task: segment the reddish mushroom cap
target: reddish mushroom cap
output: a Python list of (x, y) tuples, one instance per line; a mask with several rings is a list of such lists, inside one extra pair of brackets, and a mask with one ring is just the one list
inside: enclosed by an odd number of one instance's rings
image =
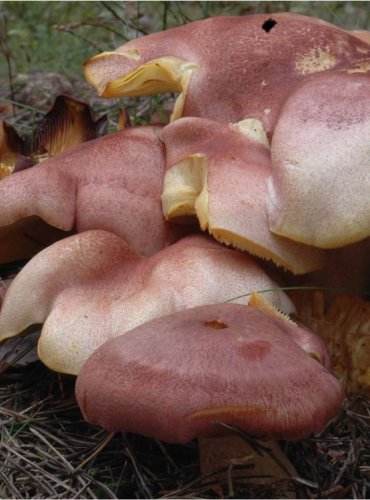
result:
[(220, 241), (268, 260), (297, 274), (303, 274), (324, 266), (325, 262), (325, 255), (323, 251), (272, 234), (269, 227), (266, 205), (267, 195), (267, 181), (272, 172), (269, 146), (266, 135), (259, 120), (245, 120), (236, 124), (225, 124), (201, 118), (182, 118), (165, 127), (162, 134), (166, 149), (166, 171), (162, 196), (162, 206), (165, 217), (169, 220), (177, 220), (179, 216), (196, 215), (203, 230), (208, 230), (210, 234)]
[(90, 229), (102, 229), (116, 233), (125, 239), (135, 250), (145, 255), (153, 254), (176, 240), (183, 233), (164, 221), (161, 209), (160, 194), (162, 189), (165, 165), (163, 145), (158, 136), (158, 128), (153, 127), (127, 128), (126, 129), (79, 145), (30, 169), (14, 174), (0, 181), (0, 262), (4, 243), (17, 232), (12, 223), (33, 216), (38, 216), (50, 225), (66, 231), (76, 228), (78, 232)]
[(19, 334), (31, 324), (44, 323), (38, 347), (40, 359), (52, 369), (66, 373), (77, 374), (82, 364), (94, 350), (107, 340), (156, 317), (194, 306), (231, 300), (238, 296), (238, 302), (246, 302), (246, 297), (241, 295), (260, 290), (276, 289), (266, 294), (273, 305), (288, 313), (294, 310), (292, 303), (251, 257), (225, 247), (202, 235), (187, 237), (148, 258), (141, 257), (128, 246), (123, 239), (108, 231), (88, 231), (64, 239), (47, 248), (35, 256), (16, 277), (6, 294), (0, 314), (0, 341)]
[[(312, 352), (321, 360), (326, 349), (321, 341), (308, 331), (274, 318), (247, 306), (228, 304), (221, 304), (194, 308), (151, 321), (101, 346), (83, 366), (76, 383), (76, 397), (86, 421), (112, 431), (120, 430), (137, 433), (170, 442), (184, 443), (199, 435), (211, 436), (220, 433), (220, 428), (213, 423), (220, 421), (243, 429), (252, 436), (288, 439), (298, 439), (319, 431), (339, 410), (342, 399), (342, 391), (339, 383), (331, 373), (307, 352)], [(295, 334), (302, 331), (307, 345), (301, 347), (301, 337)]]
[(249, 117), (260, 119), (269, 135), (272, 131), (281, 106), (298, 82), (317, 72), (335, 69), (348, 68), (369, 63), (370, 49), (367, 44), (344, 30), (318, 19), (289, 13), (261, 14), (236, 17), (228, 16), (211, 18), (135, 39), (112, 52), (105, 52), (89, 60), (85, 65), (85, 75), (88, 81), (96, 87), (100, 95), (108, 97), (147, 95), (165, 91), (181, 92), (174, 109), (173, 118), (184, 116), (200, 116), (224, 122), (236, 122)]
[(27, 147), (25, 141), (20, 137), (15, 129), (11, 125), (0, 119), (0, 180), (5, 177), (11, 174), (16, 164), (18, 158), (23, 154), (25, 154)]
[(370, 73), (360, 69), (320, 74), (302, 83), (284, 104), (273, 135), (271, 151), (272, 159), (272, 175), (268, 188), (268, 211), (270, 228), (275, 233), (297, 241), (323, 248), (336, 248), (360, 241), (370, 236), (370, 85)]

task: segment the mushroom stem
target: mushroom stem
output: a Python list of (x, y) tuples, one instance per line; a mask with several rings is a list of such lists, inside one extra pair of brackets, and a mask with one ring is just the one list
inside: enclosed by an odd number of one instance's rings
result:
[(279, 492), (279, 498), (296, 498), (294, 485), (291, 479), (298, 475), (293, 466), (286, 456), (277, 442), (273, 440), (251, 440), (252, 445), (244, 438), (235, 434), (211, 438), (198, 437), (201, 473), (205, 483), (216, 483), (211, 488), (222, 497), (234, 498), (234, 482), (258, 485), (259, 486), (274, 486)]

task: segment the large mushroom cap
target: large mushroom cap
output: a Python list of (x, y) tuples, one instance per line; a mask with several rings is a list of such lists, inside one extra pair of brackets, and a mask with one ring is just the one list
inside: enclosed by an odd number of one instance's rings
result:
[(0, 341), (18, 334), (34, 323), (44, 323), (38, 347), (40, 359), (48, 366), (56, 371), (77, 374), (82, 364), (94, 350), (107, 340), (156, 317), (199, 305), (226, 301), (238, 298), (238, 302), (246, 302), (246, 297), (241, 295), (262, 290), (275, 289), (266, 295), (273, 305), (288, 313), (294, 310), (292, 303), (251, 257), (245, 254), (229, 249), (202, 235), (187, 237), (148, 258), (141, 257), (128, 246), (123, 239), (109, 232), (96, 230), (84, 232), (64, 239), (47, 248), (35, 256), (16, 277), (6, 294), (0, 314)]
[(339, 382), (310, 353), (320, 359), (326, 350), (320, 340), (308, 331), (303, 331), (306, 340), (305, 351), (300, 345), (300, 337), (296, 336), (297, 327), (271, 317), (248, 306), (227, 304), (194, 308), (151, 321), (103, 345), (85, 363), (77, 379), (76, 390), (77, 399), (86, 421), (112, 431), (121, 430), (138, 433), (166, 441), (184, 443), (199, 435), (216, 435), (221, 429), (213, 423), (219, 421), (242, 428), (249, 434), (274, 438), (297, 439), (319, 431), (338, 412), (342, 399), (342, 392)]
[(206, 119), (189, 117), (177, 120), (164, 128), (162, 134), (166, 149), (166, 171), (162, 196), (162, 206), (165, 217), (169, 220), (176, 220), (180, 217), (196, 215), (203, 230), (208, 229), (209, 233), (218, 240), (273, 262), (297, 274), (303, 274), (322, 267), (325, 262), (325, 255), (323, 251), (272, 234), (269, 227), (266, 205), (267, 195), (267, 181), (272, 172), (268, 139), (259, 120), (248, 119), (236, 124), (224, 124)]
[(297, 241), (323, 248), (336, 248), (363, 240), (370, 235), (370, 73), (359, 70), (325, 73), (302, 83), (284, 105), (273, 135), (271, 152), (273, 174), (268, 187), (268, 210), (270, 227), (273, 232)]
[(236, 17), (228, 16), (211, 18), (133, 40), (112, 52), (105, 52), (89, 60), (85, 65), (85, 74), (88, 81), (97, 88), (99, 94), (106, 97), (146, 95), (166, 91), (180, 93), (174, 108), (173, 119), (183, 116), (199, 116), (225, 122), (236, 122), (248, 117), (260, 119), (269, 135), (273, 130), (281, 105), (299, 81), (317, 72), (335, 69), (352, 68), (369, 62), (370, 47), (364, 42), (345, 31), (318, 19), (288, 13), (272, 14), (261, 14)]
[(141, 127), (124, 130), (84, 143), (39, 164), (30, 169), (16, 173), (0, 181), (0, 259), (5, 252), (4, 245), (17, 234), (15, 223), (21, 220), (27, 223), (28, 218), (37, 216), (50, 225), (68, 231), (74, 228), (79, 232), (91, 229), (101, 229), (114, 232), (122, 237), (136, 250), (144, 255), (151, 255), (178, 239), (181, 233), (163, 219), (160, 198), (165, 168), (164, 147), (158, 136), (158, 127)]

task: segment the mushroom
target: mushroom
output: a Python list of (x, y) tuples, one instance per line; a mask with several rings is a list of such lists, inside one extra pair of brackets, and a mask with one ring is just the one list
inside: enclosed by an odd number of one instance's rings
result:
[(274, 233), (296, 241), (322, 248), (338, 248), (363, 240), (370, 236), (370, 144), (368, 139), (370, 132), (370, 75), (365, 68), (356, 67), (348, 71), (324, 73), (303, 82), (287, 100), (282, 109), (273, 136), (271, 149), (272, 161), (272, 176), (268, 184), (268, 199), (267, 203), (270, 228)]
[[(35, 347), (39, 334), (38, 330), (30, 332), (27, 336), (12, 339), (4, 344), (0, 345), (0, 374), (11, 366), (23, 366), (38, 360)], [(0, 311), (1, 309), (3, 300), (7, 290), (14, 279), (15, 275), (11, 274), (6, 278), (0, 277)]]
[[(312, 333), (274, 318), (247, 306), (235, 304), (214, 304), (190, 309), (155, 319), (102, 345), (87, 361), (82, 368), (76, 382), (76, 397), (85, 419), (91, 424), (101, 426), (107, 430), (133, 432), (172, 443), (185, 443), (198, 436), (214, 436), (220, 434), (222, 427), (214, 424), (222, 422), (242, 429), (251, 436), (284, 439), (299, 439), (321, 431), (325, 425), (339, 411), (342, 400), (342, 390), (338, 381), (328, 370), (326, 349), (323, 343)], [(300, 341), (303, 337), (306, 341), (303, 349)]]
[(198, 442), (200, 469), (204, 484), (211, 487), (218, 498), (232, 497), (236, 486), (245, 487), (249, 495), (251, 487), (262, 486), (264, 492), (276, 491), (274, 498), (297, 499), (295, 480), (299, 475), (277, 441), (264, 439), (260, 440), (247, 436), (238, 429), (228, 426), (229, 434), (208, 438), (198, 436)]
[(52, 107), (36, 127), (34, 140), (35, 144), (36, 154), (42, 154), (46, 152), (49, 156), (53, 156), (67, 150), (76, 145), (97, 138), (107, 126), (107, 115), (103, 115), (97, 120), (92, 107), (86, 102), (64, 95), (58, 95), (55, 100)]
[(296, 274), (307, 273), (325, 266), (325, 252), (272, 234), (269, 227), (266, 207), (267, 191), (267, 181), (271, 173), (271, 164), (269, 144), (261, 123), (257, 120), (247, 119), (237, 124), (224, 124), (207, 119), (190, 117), (181, 119), (166, 126), (163, 130), (162, 135), (166, 148), (166, 171), (162, 196), (162, 209), (167, 220), (175, 221), (196, 214), (202, 229), (207, 231), (219, 241), (272, 261)]
[(202, 235), (189, 236), (148, 258), (140, 256), (129, 247), (123, 239), (107, 231), (91, 230), (63, 239), (37, 254), (16, 276), (5, 297), (0, 315), (0, 341), (19, 334), (32, 324), (44, 323), (38, 347), (40, 359), (53, 370), (77, 375), (83, 363), (94, 350), (107, 340), (156, 317), (195, 306), (235, 299), (236, 302), (244, 302), (245, 298), (240, 296), (256, 290), (276, 289), (265, 294), (274, 306), (286, 313), (294, 311), (292, 303), (251, 257), (245, 254), (229, 249)]
[(280, 13), (272, 15), (260, 14), (236, 17), (228, 16), (210, 18), (132, 40), (112, 52), (105, 52), (90, 59), (85, 65), (85, 75), (88, 82), (94, 86), (102, 97), (138, 96), (164, 92), (179, 92), (173, 111), (172, 120), (183, 116), (198, 116), (225, 122), (235, 122), (252, 117), (260, 120), (270, 137), (282, 105), (299, 81), (312, 77), (314, 73), (336, 69), (350, 69), (369, 62), (370, 48), (367, 43), (345, 31), (322, 20), (290, 13)]
[(28, 169), (12, 175), (0, 181), (0, 262), (9, 258), (9, 252), (3, 257), (7, 248), (12, 245), (13, 238), (19, 234), (18, 225), (22, 223), (22, 229), (37, 217), (42, 219), (47, 224), (65, 231), (70, 231), (75, 228), (78, 232), (90, 229), (102, 229), (111, 231), (125, 238), (134, 249), (145, 255), (151, 255), (178, 239), (184, 232), (164, 221), (161, 209), (160, 194), (162, 189), (165, 165), (163, 144), (158, 136), (158, 127), (141, 127), (127, 129), (84, 143)]
[(88, 103), (65, 95), (58, 95), (51, 108), (36, 126), (31, 136), (22, 139), (13, 127), (4, 121), (0, 121), (0, 179), (20, 170), (27, 168), (48, 157), (58, 154), (78, 144), (95, 138), (101, 135), (107, 123), (107, 115), (103, 115), (96, 121), (94, 111)]
[(26, 152), (27, 147), (25, 141), (20, 137), (15, 129), (11, 125), (0, 119), (0, 180), (5, 177), (11, 174), (13, 170), (18, 158)]
[(370, 31), (366, 30), (354, 30), (349, 32), (356, 37), (365, 42), (369, 44), (370, 42)]

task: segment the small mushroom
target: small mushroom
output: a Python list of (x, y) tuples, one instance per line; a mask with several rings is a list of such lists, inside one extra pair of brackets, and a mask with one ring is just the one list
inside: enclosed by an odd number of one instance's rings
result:
[(327, 368), (316, 360), (325, 358), (326, 347), (314, 334), (304, 330), (305, 346), (301, 346), (301, 335), (297, 335), (298, 327), (271, 317), (250, 307), (236, 304), (215, 304), (191, 309), (153, 320), (104, 344), (84, 364), (77, 379), (76, 388), (77, 401), (86, 420), (107, 430), (132, 432), (173, 443), (185, 443), (198, 436), (214, 436), (220, 434), (222, 427), (214, 424), (220, 422), (240, 428), (251, 436), (284, 439), (299, 439), (321, 431), (325, 425), (339, 411), (342, 400), (341, 386)]
[(163, 92), (179, 92), (171, 119), (176, 119), (182, 116), (198, 116), (224, 122), (237, 122), (248, 117), (260, 119), (269, 137), (272, 132), (282, 105), (299, 81), (311, 77), (315, 73), (334, 69), (353, 68), (369, 61), (370, 51), (368, 44), (344, 30), (318, 19), (290, 13), (279, 13), (272, 15), (260, 14), (236, 17), (230, 16), (210, 18), (132, 40), (112, 52), (105, 52), (90, 59), (85, 65), (86, 80), (93, 85), (102, 97), (112, 97), (148, 95)]
[(370, 236), (370, 145), (369, 141), (370, 127), (370, 75), (365, 68), (358, 67), (348, 71), (325, 73), (303, 82), (283, 105), (273, 136), (271, 149), (272, 161), (272, 175), (268, 185), (268, 199), (267, 203), (270, 228), (274, 233), (296, 241), (322, 248), (337, 248), (361, 241)]
[(88, 103), (65, 95), (60, 95), (55, 98), (53, 106), (37, 124), (31, 136), (22, 139), (13, 127), (4, 121), (0, 121), (0, 179), (18, 171), (28, 168), (45, 159), (60, 153), (78, 144), (95, 138), (101, 135), (107, 123), (107, 115), (103, 115), (96, 121), (94, 111)]
[(195, 214), (203, 230), (206, 230), (219, 241), (247, 251), (264, 259), (270, 260), (296, 274), (304, 274), (325, 266), (325, 253), (321, 250), (289, 240), (272, 234), (269, 227), (266, 205), (267, 193), (267, 181), (272, 172), (269, 143), (261, 123), (254, 119), (247, 119), (237, 124), (224, 124), (206, 119), (189, 117), (180, 119), (164, 128), (162, 134), (166, 149), (166, 171), (162, 196), (162, 209), (167, 220), (175, 221)]
[(9, 258), (7, 248), (12, 246), (13, 239), (20, 234), (16, 226), (22, 223), (22, 231), (34, 217), (40, 218), (46, 223), (63, 231), (97, 229), (111, 231), (125, 238), (134, 249), (145, 255), (151, 255), (178, 239), (184, 232), (164, 221), (161, 208), (160, 196), (163, 184), (165, 164), (163, 144), (158, 136), (158, 127), (141, 127), (126, 129), (82, 144), (26, 170), (18, 172), (0, 181), (0, 263)]
[(15, 129), (11, 125), (0, 119), (0, 180), (5, 177), (11, 174), (20, 156), (26, 153), (27, 147), (25, 141), (20, 137)]
[(107, 115), (104, 115), (97, 119), (91, 106), (86, 102), (64, 95), (58, 95), (55, 100), (52, 107), (38, 124), (35, 131), (35, 154), (42, 154), (46, 152), (49, 156), (53, 156), (67, 150), (76, 145), (97, 138), (107, 126)]
[(40, 359), (53, 370), (77, 375), (83, 363), (94, 350), (107, 340), (156, 317), (199, 305), (227, 301), (245, 302), (245, 297), (240, 296), (254, 291), (276, 289), (265, 294), (274, 306), (287, 313), (294, 311), (292, 303), (251, 257), (245, 254), (229, 249), (202, 235), (189, 236), (148, 258), (139, 255), (127, 245), (123, 239), (109, 232), (96, 230), (84, 232), (59, 241), (36, 255), (18, 274), (6, 294), (0, 314), (0, 341), (19, 334), (32, 324), (44, 323), (38, 347)]

